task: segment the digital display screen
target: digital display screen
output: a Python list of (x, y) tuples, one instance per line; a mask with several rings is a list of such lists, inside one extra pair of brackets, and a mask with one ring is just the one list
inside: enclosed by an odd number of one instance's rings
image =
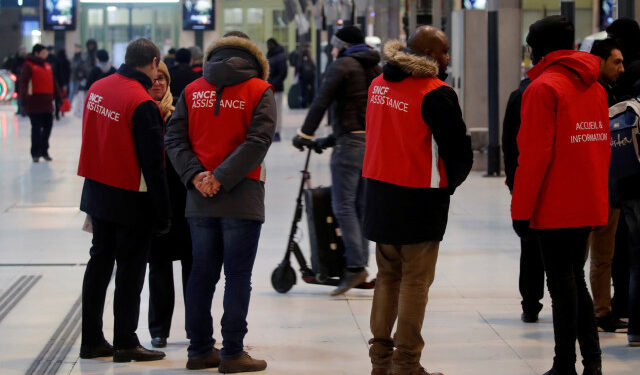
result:
[(183, 30), (214, 30), (214, 11), (213, 0), (185, 0), (183, 4)]
[(76, 18), (76, 5), (77, 0), (43, 0), (43, 25), (45, 30), (75, 30)]
[(463, 0), (463, 5), (465, 9), (486, 9), (486, 0)]

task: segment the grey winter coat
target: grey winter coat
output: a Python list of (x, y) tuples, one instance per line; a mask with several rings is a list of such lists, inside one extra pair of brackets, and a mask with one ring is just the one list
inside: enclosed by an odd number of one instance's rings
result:
[[(165, 141), (167, 153), (180, 178), (187, 188), (187, 195), (185, 217), (216, 217), (235, 218), (264, 221), (264, 182), (244, 177), (263, 162), (275, 132), (276, 116), (276, 106), (273, 91), (269, 88), (263, 94), (261, 99), (255, 108), (246, 108), (253, 113), (248, 129), (245, 142), (233, 151), (213, 172), (222, 185), (220, 192), (210, 198), (204, 198), (191, 182), (198, 173), (206, 170), (192, 149), (189, 137), (189, 118), (183, 91), (175, 110), (167, 126)], [(267, 59), (255, 44), (249, 40), (237, 37), (227, 37), (219, 40), (208, 49), (205, 55), (206, 61), (203, 72), (205, 80), (216, 86), (217, 98), (224, 97), (222, 87), (236, 85), (254, 77), (266, 79), (269, 70)], [(217, 116), (213, 116), (210, 123), (215, 124)], [(218, 108), (221, 112), (226, 109)]]

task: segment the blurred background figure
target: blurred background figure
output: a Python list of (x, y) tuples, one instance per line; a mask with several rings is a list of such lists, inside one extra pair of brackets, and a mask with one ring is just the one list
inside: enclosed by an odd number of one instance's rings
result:
[(193, 71), (191, 67), (191, 53), (189, 49), (181, 48), (175, 53), (175, 65), (169, 68), (170, 78), (171, 76), (170, 89), (173, 99), (173, 104), (175, 105), (185, 87), (190, 83), (200, 77), (199, 73)]
[(274, 87), (277, 110), (277, 117), (276, 132), (273, 141), (275, 142), (279, 142), (282, 123), (282, 111), (283, 105), (284, 83), (287, 76), (287, 61), (285, 49), (273, 38), (267, 40), (268, 53), (267, 51), (267, 58), (269, 62), (269, 73), (268, 82)]
[(192, 70), (200, 75), (202, 75), (203, 65), (203, 54), (201, 48), (197, 46), (188, 47), (191, 54), (191, 62), (190, 62)]
[(96, 52), (97, 61), (96, 66), (93, 67), (89, 73), (86, 84), (86, 88), (89, 89), (93, 83), (99, 80), (116, 72), (116, 70), (113, 66), (109, 60), (109, 55), (107, 51), (101, 49)]

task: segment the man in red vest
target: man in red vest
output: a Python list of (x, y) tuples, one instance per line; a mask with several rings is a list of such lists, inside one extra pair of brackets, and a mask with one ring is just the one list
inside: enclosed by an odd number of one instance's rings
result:
[(52, 129), (54, 108), (53, 103), (55, 98), (56, 107), (61, 105), (62, 99), (61, 91), (54, 77), (52, 67), (46, 60), (48, 53), (47, 48), (40, 44), (35, 44), (32, 50), (32, 54), (28, 55), (26, 61), (22, 67), (18, 82), (21, 106), (28, 115), (32, 124), (31, 141), (31, 153), (33, 162), (38, 163), (41, 156), (46, 161), (52, 160), (48, 152), (49, 146), (49, 139)]
[[(84, 276), (82, 299), (82, 337), (80, 358), (92, 358), (113, 355), (114, 362), (162, 360), (164, 353), (146, 349), (140, 345), (136, 332), (139, 314), (140, 298), (146, 271), (147, 254), (153, 234), (168, 233), (170, 211), (164, 162), (163, 121), (158, 107), (147, 91), (155, 78), (160, 55), (158, 48), (148, 39), (140, 38), (127, 45), (124, 62), (116, 73), (95, 82), (88, 91), (83, 114), (82, 144), (78, 172), (79, 176), (85, 177), (80, 208), (91, 217), (93, 236), (90, 258)], [(115, 261), (117, 267), (115, 280), (113, 348), (106, 340), (102, 331), (102, 318), (107, 287), (111, 278)]]
[[(191, 370), (218, 367), (220, 373), (230, 373), (265, 370), (266, 361), (251, 358), (244, 350), (244, 338), (247, 332), (247, 317), (251, 287), (251, 278), (261, 227), (264, 220), (264, 184), (266, 171), (262, 164), (275, 133), (276, 107), (273, 87), (265, 81), (268, 76), (268, 62), (262, 51), (242, 32), (231, 32), (213, 44), (206, 52), (202, 77), (187, 85), (177, 103), (175, 112), (168, 124), (165, 139), (169, 158), (188, 190), (185, 214), (188, 219), (192, 237), (193, 263), (186, 294), (186, 322), (190, 343), (186, 367)], [(225, 275), (224, 310), (221, 322), (222, 350), (214, 348), (213, 327), (211, 308), (213, 295), (223, 267)]]
[[(378, 270), (370, 321), (372, 335), (370, 353), (373, 375), (430, 375), (419, 363), (424, 343), (421, 333), (430, 285), (433, 281), (439, 245), (443, 237), (448, 217), (450, 196), (466, 178), (471, 169), (473, 158), (470, 141), (454, 89), (443, 82), (449, 58), (449, 44), (444, 32), (430, 26), (422, 26), (411, 35), (406, 46), (398, 41), (390, 41), (383, 47), (383, 58), (386, 62), (382, 75), (374, 79), (369, 89), (366, 117), (366, 145), (363, 172), (366, 181), (364, 231), (368, 239), (376, 242), (376, 257)], [(397, 319), (397, 329), (392, 337), (392, 329)]]

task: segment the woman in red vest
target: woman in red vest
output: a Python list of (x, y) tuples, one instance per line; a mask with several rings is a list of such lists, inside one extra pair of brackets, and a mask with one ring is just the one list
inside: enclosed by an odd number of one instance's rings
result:
[(32, 54), (28, 55), (25, 63), (22, 68), (18, 83), (19, 87), (19, 99), (23, 111), (27, 113), (30, 119), (32, 127), (31, 140), (32, 144), (31, 151), (33, 162), (38, 163), (40, 156), (47, 161), (53, 160), (48, 153), (49, 145), (49, 138), (52, 130), (54, 108), (52, 104), (55, 98), (56, 107), (62, 104), (62, 94), (54, 77), (52, 67), (45, 60), (48, 54), (47, 48), (40, 44), (35, 44), (32, 50)]

